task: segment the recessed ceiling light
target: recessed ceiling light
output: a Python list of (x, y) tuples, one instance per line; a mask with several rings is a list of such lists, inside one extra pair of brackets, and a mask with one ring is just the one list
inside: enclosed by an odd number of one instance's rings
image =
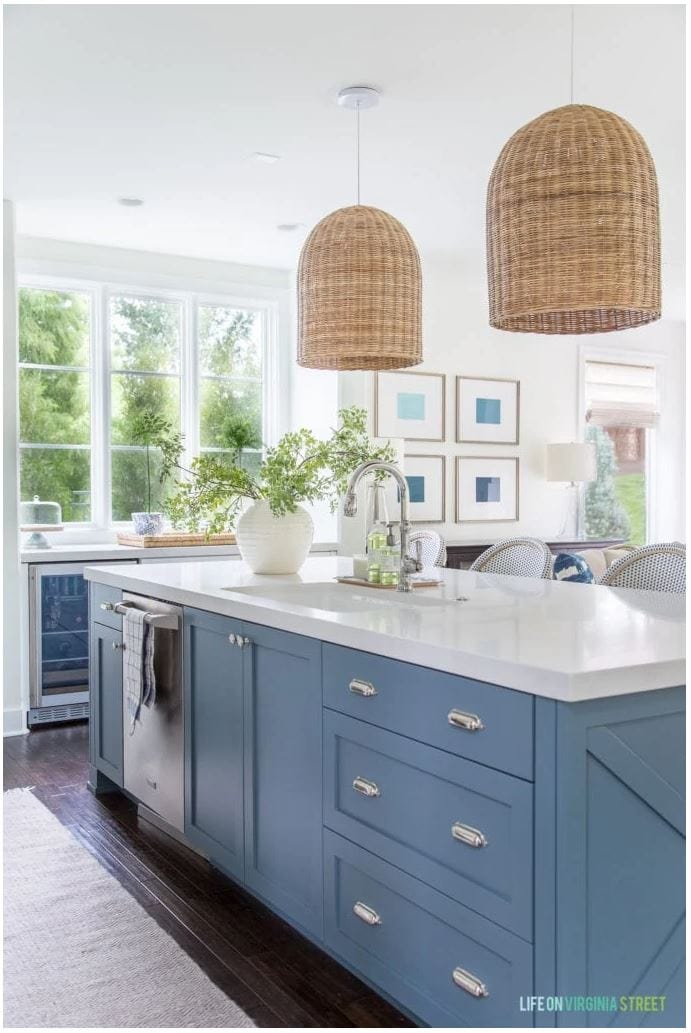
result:
[(281, 159), (280, 155), (264, 152), (254, 152), (251, 156), (254, 161), (265, 164), (275, 164)]
[(137, 207), (142, 206), (144, 202), (141, 198), (131, 197), (122, 197), (118, 198), (118, 204), (127, 207)]
[(281, 232), (288, 233), (294, 232), (304, 227), (305, 224), (300, 222), (293, 223), (283, 223), (277, 225), (277, 230)]

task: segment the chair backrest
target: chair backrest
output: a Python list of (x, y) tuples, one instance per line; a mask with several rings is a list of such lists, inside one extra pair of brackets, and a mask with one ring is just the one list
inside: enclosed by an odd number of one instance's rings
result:
[(409, 538), (409, 555), (415, 559), (419, 559), (423, 567), (440, 566), (446, 566), (446, 547), (443, 538), (437, 532), (429, 530), (418, 530), (410, 533)]
[(685, 593), (686, 583), (686, 553), (684, 544), (673, 542), (647, 545), (634, 551), (614, 562), (600, 579), (599, 584), (614, 587), (634, 588), (679, 593)]
[(490, 547), (477, 558), (470, 567), (471, 570), (497, 574), (550, 579), (552, 574), (553, 557), (549, 547), (539, 539), (527, 537), (504, 539)]

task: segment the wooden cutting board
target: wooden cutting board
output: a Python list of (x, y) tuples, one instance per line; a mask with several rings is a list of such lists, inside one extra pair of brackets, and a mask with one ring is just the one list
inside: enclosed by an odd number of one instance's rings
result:
[(234, 533), (214, 534), (207, 536), (202, 533), (169, 532), (159, 535), (138, 535), (132, 532), (122, 532), (117, 535), (118, 544), (132, 547), (145, 548), (161, 548), (224, 545), (236, 544), (236, 537)]

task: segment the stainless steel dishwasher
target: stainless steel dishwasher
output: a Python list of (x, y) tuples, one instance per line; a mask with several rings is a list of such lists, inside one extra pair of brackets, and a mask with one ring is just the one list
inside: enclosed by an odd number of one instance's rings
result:
[(157, 817), (180, 833), (184, 832), (183, 717), (183, 685), (181, 661), (182, 609), (174, 605), (126, 592), (123, 596), (123, 607), (132, 606), (168, 620), (155, 620), (154, 667), (156, 682), (155, 703), (150, 707), (143, 705), (132, 730), (127, 709), (127, 700), (123, 692), (124, 786), (141, 804), (141, 815), (156, 823)]

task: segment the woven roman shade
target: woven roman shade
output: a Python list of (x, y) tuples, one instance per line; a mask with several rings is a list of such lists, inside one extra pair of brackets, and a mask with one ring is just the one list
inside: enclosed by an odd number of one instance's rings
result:
[(641, 135), (619, 115), (591, 106), (571, 104), (548, 112), (521, 128), (504, 146), (490, 176), (487, 204), (487, 254), (491, 326), (502, 330), (551, 334), (601, 333), (643, 325), (660, 318), (660, 233), (657, 180), (651, 156)]
[(421, 273), (418, 252), (410, 235), (403, 225), (391, 215), (374, 207), (356, 205), (336, 210), (320, 221), (310, 233), (303, 247), (298, 268), (298, 364), (304, 367), (338, 370), (388, 370), (413, 366), (422, 362), (421, 299)]
[(660, 420), (655, 367), (628, 363), (588, 360), (585, 365), (585, 388), (586, 418), (589, 423), (605, 427), (622, 427), (655, 428)]

